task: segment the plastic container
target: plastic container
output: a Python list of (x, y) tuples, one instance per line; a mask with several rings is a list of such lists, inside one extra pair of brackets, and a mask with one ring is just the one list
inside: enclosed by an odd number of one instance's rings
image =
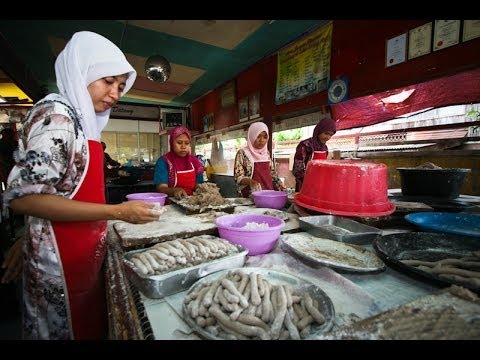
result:
[(159, 203), (162, 207), (165, 203), (165, 201), (167, 197), (167, 195), (163, 193), (150, 192), (147, 192), (143, 193), (134, 193), (126, 195), (127, 200), (129, 201), (136, 200), (141, 200), (147, 202)]
[(263, 190), (259, 191), (255, 191), (251, 194), (256, 207), (261, 208), (265, 208), (280, 209), (284, 208), (288, 200), (288, 193), (283, 191), (267, 190)]
[(480, 214), (468, 214), (444, 212), (421, 212), (419, 213), (411, 213), (406, 215), (405, 218), (408, 222), (414, 224), (424, 231), (428, 232), (432, 231), (437, 232), (449, 233), (453, 234), (471, 236), (480, 238)]
[(369, 162), (358, 160), (311, 160), (307, 166), (303, 184), (301, 190), (294, 198), (295, 203), (303, 207), (323, 213), (348, 216), (369, 217), (385, 216), (394, 212), (396, 207), (388, 198), (388, 187), (387, 168), (385, 164)]
[(409, 168), (397, 168), (400, 174), (402, 195), (409, 196), (418, 196), (435, 197), (453, 199), (459, 196), (467, 173), (471, 171), (470, 169), (459, 168), (443, 169), (431, 169)]
[[(234, 244), (237, 244), (249, 250), (248, 255), (255, 255), (269, 253), (275, 246), (279, 238), (282, 228), (286, 225), (283, 220), (273, 216), (266, 215), (244, 214), (232, 214), (219, 217), (215, 220), (220, 237)], [(269, 226), (265, 228), (261, 227), (263, 223)], [(260, 224), (252, 227), (252, 223)]]

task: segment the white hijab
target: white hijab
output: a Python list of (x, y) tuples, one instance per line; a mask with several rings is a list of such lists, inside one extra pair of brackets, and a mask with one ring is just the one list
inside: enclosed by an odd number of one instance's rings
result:
[(129, 63), (121, 50), (113, 42), (98, 34), (87, 31), (82, 31), (74, 34), (56, 60), (55, 65), (57, 84), (60, 94), (68, 100), (80, 116), (80, 122), (87, 139), (100, 140), (102, 130), (106, 125), (110, 115), (111, 109), (96, 114), (87, 86), (93, 82), (104, 77), (128, 74), (125, 88), (122, 93), (123, 96), (132, 86), (136, 78), (137, 73)]

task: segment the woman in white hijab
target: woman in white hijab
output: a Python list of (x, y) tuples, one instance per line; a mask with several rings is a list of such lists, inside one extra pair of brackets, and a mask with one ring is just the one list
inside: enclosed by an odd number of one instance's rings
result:
[(133, 223), (144, 223), (158, 219), (158, 214), (151, 209), (153, 204), (138, 201), (112, 205), (105, 204), (103, 170), (103, 151), (100, 139), (102, 129), (106, 126), (112, 107), (133, 85), (137, 74), (119, 48), (109, 40), (95, 33), (83, 31), (75, 33), (55, 62), (55, 68), (59, 94), (50, 94), (36, 104), (28, 113), (20, 135), (19, 156), (8, 178), (8, 186), (3, 195), (5, 204), (16, 212), (28, 215), (23, 239), (18, 240), (10, 250), (3, 265), (7, 269), (1, 282), (10, 282), (18, 276), (21, 263), (18, 254), (23, 250), (23, 337), (27, 339), (106, 339), (108, 321), (102, 267), (106, 246), (106, 220), (117, 219)]
[(282, 191), (286, 190), (280, 178), (279, 178), (273, 163), (270, 158), (270, 155), (267, 146), (268, 145), (269, 133), (267, 125), (262, 122), (255, 122), (250, 125), (247, 136), (247, 145), (238, 151), (235, 158), (234, 167), (234, 177), (237, 184), (239, 195), (244, 197), (248, 197), (252, 191), (262, 190), (273, 190)]

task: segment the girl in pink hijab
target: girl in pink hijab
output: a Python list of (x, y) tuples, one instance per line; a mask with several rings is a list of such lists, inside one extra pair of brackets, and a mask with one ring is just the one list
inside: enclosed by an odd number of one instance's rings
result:
[(158, 192), (161, 192), (179, 199), (185, 196), (192, 195), (196, 185), (204, 181), (203, 175), (204, 169), (197, 157), (191, 155), (191, 134), (189, 130), (182, 126), (177, 126), (170, 132), (170, 151), (158, 159), (155, 167), (154, 176), (154, 183)]
[(248, 197), (252, 191), (263, 190), (273, 190), (284, 191), (286, 190), (276, 171), (274, 164), (270, 158), (270, 154), (267, 147), (269, 136), (268, 126), (262, 122), (255, 122), (250, 125), (247, 136), (247, 145), (238, 151), (236, 155), (234, 169), (234, 177), (238, 187), (239, 196)]

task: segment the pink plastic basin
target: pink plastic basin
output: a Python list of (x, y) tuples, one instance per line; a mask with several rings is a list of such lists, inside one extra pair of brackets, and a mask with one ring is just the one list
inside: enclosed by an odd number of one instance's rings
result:
[(256, 191), (252, 192), (252, 196), (256, 207), (263, 208), (267, 208), (280, 209), (284, 208), (288, 200), (288, 193), (283, 191), (267, 190), (262, 190), (260, 191)]
[(136, 200), (142, 200), (140, 201), (159, 203), (162, 207), (165, 203), (165, 201), (167, 197), (167, 195), (163, 193), (147, 192), (145, 193), (134, 193), (126, 195), (126, 197), (129, 201)]
[[(215, 221), (220, 237), (232, 243), (240, 245), (248, 250), (248, 255), (255, 255), (268, 253), (274, 248), (279, 237), (282, 229), (285, 225), (284, 221), (276, 217), (267, 215), (243, 214), (231, 214), (218, 217)], [(268, 224), (268, 228), (248, 228), (246, 223)]]
[(383, 164), (356, 160), (311, 160), (307, 166), (303, 184), (301, 190), (294, 198), (295, 203), (309, 209), (325, 213), (349, 216), (370, 217), (386, 216), (394, 212), (396, 207), (388, 198), (387, 166)]

